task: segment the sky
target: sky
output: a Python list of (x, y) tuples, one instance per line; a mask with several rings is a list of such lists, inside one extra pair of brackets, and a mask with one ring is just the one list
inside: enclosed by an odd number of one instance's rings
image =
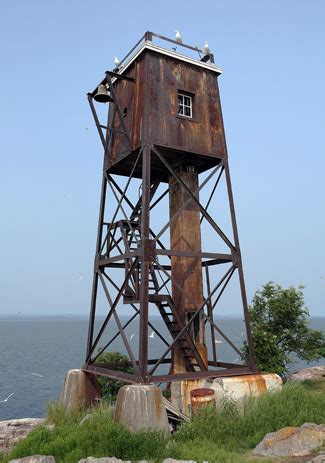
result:
[[(324, 93), (325, 73), (325, 2), (321, 0), (256, 0), (156, 1), (92, 2), (81, 0), (1, 1), (0, 34), (1, 45), (0, 180), (1, 235), (0, 250), (0, 314), (35, 314), (39, 315), (88, 314), (89, 307), (103, 155), (85, 95), (103, 78), (105, 70), (114, 68), (114, 56), (123, 57), (147, 29), (174, 38), (175, 28), (180, 30), (185, 43), (202, 46), (207, 39), (217, 65), (224, 69), (219, 82), (247, 291), (249, 301), (260, 286), (270, 280), (285, 286), (303, 284), (306, 304), (313, 316), (325, 315), (325, 221), (324, 208), (325, 188)], [(237, 314), (237, 306), (229, 309), (231, 314)]]

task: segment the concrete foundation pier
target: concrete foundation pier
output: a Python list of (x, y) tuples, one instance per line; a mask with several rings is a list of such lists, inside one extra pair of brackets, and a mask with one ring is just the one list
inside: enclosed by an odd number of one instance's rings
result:
[(198, 388), (208, 388), (215, 391), (215, 401), (217, 408), (221, 403), (224, 398), (233, 399), (241, 410), (243, 408), (246, 401), (249, 397), (256, 396), (269, 391), (279, 391), (282, 387), (282, 379), (277, 374), (267, 373), (260, 373), (262, 374), (241, 375), (229, 377), (220, 377), (212, 379), (193, 380), (176, 382), (172, 383), (171, 388), (171, 402), (178, 410), (187, 415), (191, 415), (191, 391)]
[(157, 387), (153, 385), (147, 385), (138, 384), (134, 385), (128, 385), (121, 387), (118, 393), (115, 411), (115, 420), (121, 423), (131, 431), (135, 432), (141, 430), (156, 430), (169, 433), (170, 431), (166, 410), (161, 390)]
[(85, 372), (79, 369), (72, 369), (67, 372), (62, 391), (60, 400), (66, 410), (77, 408), (81, 409), (94, 404), (100, 399), (100, 391), (96, 376)]

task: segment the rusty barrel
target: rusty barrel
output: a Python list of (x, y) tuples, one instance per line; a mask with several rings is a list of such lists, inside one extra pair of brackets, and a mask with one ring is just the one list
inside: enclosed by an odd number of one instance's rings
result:
[(192, 413), (193, 415), (198, 411), (204, 407), (208, 406), (215, 405), (215, 392), (213, 389), (207, 388), (198, 388), (194, 389), (190, 392)]

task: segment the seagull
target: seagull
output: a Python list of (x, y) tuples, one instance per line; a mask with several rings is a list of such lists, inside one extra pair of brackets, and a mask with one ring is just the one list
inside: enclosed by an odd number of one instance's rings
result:
[(116, 67), (118, 67), (120, 64), (120, 59), (119, 61), (118, 57), (115, 56), (114, 61)]
[(36, 373), (30, 373), (34, 376), (35, 376), (43, 378), (43, 375)]
[(175, 39), (176, 42), (181, 44), (182, 42), (182, 38), (180, 33), (177, 29), (175, 32), (176, 32)]
[(206, 55), (209, 54), (210, 54), (210, 48), (207, 41), (205, 41), (204, 47), (203, 49)]
[(223, 341), (219, 340), (215, 340), (215, 344), (223, 343)]
[(6, 402), (7, 402), (10, 397), (14, 395), (14, 393), (12, 393), (5, 399), (0, 401), (1, 403)]
[(153, 330), (152, 333), (148, 336), (153, 339), (155, 337), (155, 333)]
[(130, 341), (131, 340), (134, 338), (135, 334), (136, 333), (132, 333), (130, 337)]

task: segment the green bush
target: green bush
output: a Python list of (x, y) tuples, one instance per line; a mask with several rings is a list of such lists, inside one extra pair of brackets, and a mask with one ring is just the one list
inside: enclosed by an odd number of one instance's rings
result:
[[(308, 362), (325, 358), (325, 336), (323, 332), (315, 330), (309, 328), (308, 323), (309, 312), (304, 303), (304, 297), (301, 285), (297, 288), (291, 287), (286, 289), (275, 283), (269, 282), (256, 292), (249, 308), (252, 332), (252, 336), (257, 366), (262, 371), (277, 373), (282, 376), (286, 375), (289, 364), (297, 358)], [(248, 358), (247, 344), (244, 343), (243, 349)]]
[[(105, 376), (97, 376), (100, 388), (102, 398), (110, 402), (115, 401), (119, 390), (125, 383), (116, 379), (104, 377)], [(104, 352), (97, 357), (96, 363), (108, 363), (121, 364), (121, 367), (115, 367), (114, 370), (123, 372), (131, 374), (134, 374), (134, 368), (130, 366), (125, 366), (125, 363), (129, 361), (128, 357), (118, 352)]]

